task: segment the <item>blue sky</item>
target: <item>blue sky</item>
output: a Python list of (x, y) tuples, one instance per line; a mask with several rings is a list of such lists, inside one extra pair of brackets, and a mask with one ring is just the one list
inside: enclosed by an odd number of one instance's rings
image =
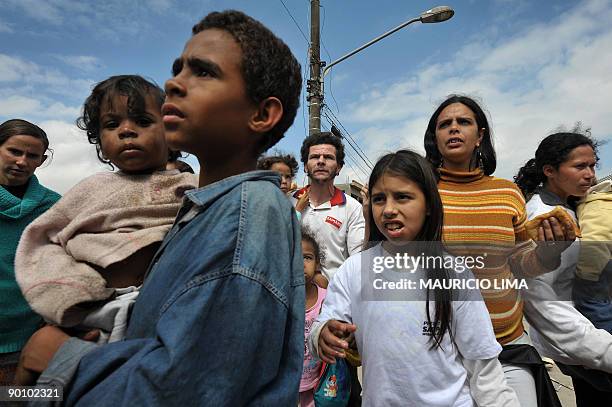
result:
[[(612, 94), (612, 52), (612, 2), (605, 0), (563, 1), (484, 0), (460, 1), (334, 0), (322, 0), (322, 60), (331, 61), (428, 8), (445, 3), (457, 11), (452, 19), (442, 24), (413, 24), (336, 66), (325, 82), (327, 116), (335, 116), (373, 161), (387, 151), (410, 147), (422, 152), (422, 139), (427, 120), (440, 101), (449, 93), (463, 93), (477, 97), (490, 114), (498, 158), (497, 176), (511, 178), (525, 161), (532, 156), (540, 139), (562, 126), (570, 128), (580, 120), (598, 140), (612, 139), (612, 116), (607, 95)], [(18, 117), (37, 122), (49, 133), (55, 153), (53, 161), (37, 172), (44, 183), (62, 193), (88, 174), (105, 169), (95, 159), (95, 150), (73, 123), (93, 84), (115, 74), (138, 73), (162, 84), (169, 77), (172, 60), (179, 55), (194, 23), (210, 11), (237, 8), (260, 20), (287, 42), (302, 65), (306, 77), (308, 43), (279, 0), (193, 1), (152, 0), (144, 1), (0, 0), (0, 121)], [(306, 99), (302, 94), (302, 107), (294, 124), (278, 147), (296, 155), (307, 128)], [(309, 36), (309, 0), (283, 0), (305, 35)], [(352, 150), (339, 180), (365, 179)], [(602, 148), (599, 175), (612, 173), (612, 142)], [(323, 128), (329, 128), (328, 120), (323, 120)], [(306, 182), (301, 173), (297, 182)]]

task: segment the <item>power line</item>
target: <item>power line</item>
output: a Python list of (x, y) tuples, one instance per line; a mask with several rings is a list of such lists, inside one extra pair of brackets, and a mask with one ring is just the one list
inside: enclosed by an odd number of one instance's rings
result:
[[(357, 178), (362, 179), (363, 183), (367, 183), (369, 176), (369, 171), (363, 168), (357, 159), (351, 154), (349, 150), (345, 150), (345, 155), (347, 159), (345, 163), (348, 167), (352, 169), (356, 177)], [(353, 165), (348, 161), (348, 160), (352, 161)], [(328, 130), (330, 129), (325, 129)]]
[[(369, 176), (370, 170), (369, 168), (364, 168), (360, 162), (360, 160), (355, 158), (355, 157), (351, 152), (350, 150), (345, 149), (345, 156), (350, 159), (353, 163), (361, 172), (366, 178), (366, 180)], [(324, 129), (324, 130), (328, 131), (331, 129), (325, 128)]]
[(371, 160), (367, 157), (366, 153), (362, 150), (357, 141), (352, 137), (350, 133), (341, 122), (337, 116), (329, 109), (328, 110), (331, 114), (335, 120), (340, 125), (343, 130), (345, 134), (345, 137), (350, 140), (355, 144), (356, 148), (360, 153), (361, 158), (367, 163), (368, 163), (371, 169), (374, 165)]
[[(337, 111), (339, 112), (339, 106), (333, 92), (332, 85), (332, 80), (333, 72), (334, 71), (330, 72), (329, 83), (329, 91), (331, 96), (333, 100)], [(322, 33), (325, 27), (326, 16), (326, 12), (325, 8), (322, 4), (320, 7), (321, 7), (323, 11), (323, 15), (322, 17), (323, 19), (322, 24), (321, 31)], [(322, 38), (321, 37), (320, 42), (327, 55), (330, 62), (332, 61), (332, 58), (330, 53), (326, 47), (324, 42)]]
[(299, 25), (289, 10), (285, 4), (283, 0), (278, 0), (280, 1), (290, 17), (293, 21), (296, 26), (309, 46), (310, 42), (306, 35), (304, 33)]
[[(364, 158), (360, 156), (358, 151), (355, 148), (355, 146), (351, 140), (345, 138), (346, 142), (351, 149), (357, 153), (357, 158), (351, 154), (350, 150), (345, 150), (345, 154), (350, 158), (359, 169), (365, 177), (366, 180), (369, 176), (370, 171), (371, 173), (372, 168), (367, 162), (362, 159)], [(324, 117), (334, 126), (334, 122), (327, 116)], [(361, 165), (365, 163), (365, 167)]]
[[(358, 148), (350, 138), (346, 138), (343, 134), (342, 136), (346, 143), (357, 155), (359, 159), (359, 162), (363, 163), (368, 170), (372, 170), (372, 166), (367, 162), (359, 151)], [(327, 116), (325, 116), (330, 123), (334, 126), (335, 126), (334, 121)]]
[[(350, 133), (344, 126), (340, 121), (327, 106), (323, 106), (326, 108), (323, 114), (329, 121), (333, 123), (337, 122), (344, 131), (343, 135), (345, 139), (348, 143), (355, 151), (358, 155), (369, 168), (372, 169), (374, 165), (369, 159), (365, 153), (361, 148), (356, 140), (352, 137)], [(331, 119), (328, 115), (328, 113), (332, 115)]]

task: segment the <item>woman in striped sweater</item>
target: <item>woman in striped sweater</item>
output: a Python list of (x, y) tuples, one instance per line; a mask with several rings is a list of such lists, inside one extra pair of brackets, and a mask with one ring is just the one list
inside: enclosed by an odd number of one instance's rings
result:
[[(429, 121), (424, 140), (426, 156), (433, 165), (438, 168), (440, 179), (438, 185), (444, 208), (443, 240), (454, 255), (484, 256), (484, 267), (471, 270), (479, 280), (483, 297), (489, 312), (497, 340), (504, 348), (500, 356), (507, 382), (516, 391), (522, 406), (537, 406), (544, 393), (550, 393), (550, 405), (560, 405), (547, 373), (523, 328), (523, 303), (517, 287), (521, 287), (522, 281), (514, 278), (538, 275), (555, 269), (559, 264), (561, 251), (568, 246), (564, 242), (547, 249), (529, 239), (525, 228), (526, 214), (524, 198), (517, 186), (510, 181), (491, 176), (496, 167), (496, 155), (492, 144), (490, 128), (485, 113), (473, 99), (464, 96), (451, 95), (436, 110)], [(574, 239), (563, 224), (547, 224), (545, 232), (556, 240)], [(541, 392), (547, 388), (550, 392)]]

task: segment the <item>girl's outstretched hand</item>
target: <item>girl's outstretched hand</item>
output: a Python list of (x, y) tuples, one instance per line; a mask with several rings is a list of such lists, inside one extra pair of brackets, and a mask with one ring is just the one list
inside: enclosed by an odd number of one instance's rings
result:
[(321, 331), (318, 342), (319, 350), (319, 354), (322, 360), (328, 363), (336, 363), (336, 357), (346, 358), (345, 349), (349, 349), (349, 344), (347, 341), (349, 335), (357, 330), (357, 325), (335, 320), (329, 320), (324, 326)]

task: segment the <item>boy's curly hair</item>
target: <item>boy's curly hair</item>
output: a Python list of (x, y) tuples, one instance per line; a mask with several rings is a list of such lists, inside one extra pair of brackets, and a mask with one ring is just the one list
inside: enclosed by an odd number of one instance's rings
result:
[(261, 23), (239, 11), (233, 10), (228, 10), (221, 12), (212, 12), (193, 27), (192, 31), (193, 35), (208, 29), (221, 29), (231, 34), (242, 49), (241, 69), (246, 88), (246, 93), (251, 100), (257, 104), (268, 97), (276, 97), (281, 101), (283, 108), (282, 117), (275, 127), (265, 134), (257, 153), (262, 153), (277, 143), (294, 121), (299, 105), (299, 99), (302, 82), (300, 65), (286, 44)]
[(120, 95), (128, 97), (128, 112), (137, 114), (146, 110), (146, 98), (151, 95), (153, 99), (160, 111), (165, 99), (165, 93), (160, 87), (138, 75), (118, 75), (109, 78), (96, 84), (84, 103), (82, 115), (76, 120), (76, 124), (79, 129), (86, 131), (89, 143), (94, 144), (96, 148), (98, 159), (103, 163), (112, 165), (109, 160), (104, 158), (101, 151), (100, 130), (100, 119), (102, 107), (106, 104), (112, 108), (112, 102), (115, 97)]
[(287, 154), (277, 153), (277, 155), (264, 157), (260, 158), (257, 163), (257, 170), (269, 170), (274, 164), (278, 163), (282, 163), (286, 165), (290, 168), (292, 178), (295, 177), (299, 167), (299, 165), (295, 157), (291, 154)]

